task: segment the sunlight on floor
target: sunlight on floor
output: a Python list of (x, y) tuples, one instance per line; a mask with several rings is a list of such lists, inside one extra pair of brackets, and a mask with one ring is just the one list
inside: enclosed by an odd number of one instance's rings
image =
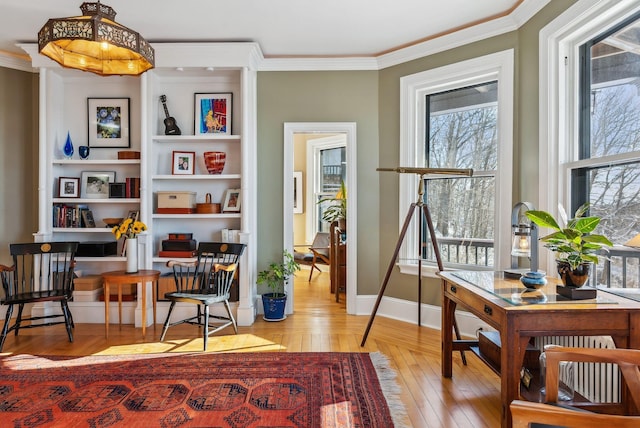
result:
[[(101, 351), (93, 354), (97, 355), (136, 354), (145, 353), (189, 352), (203, 352), (203, 338), (192, 338), (190, 339), (184, 339), (166, 340), (163, 342), (153, 342), (119, 345), (111, 346)], [(213, 353), (230, 352), (245, 352), (278, 351), (286, 349), (281, 345), (252, 334), (237, 334), (239, 335), (217, 336), (213, 336), (209, 338), (207, 352)]]
[(321, 408), (321, 427), (324, 428), (336, 427), (347, 428), (354, 427), (354, 423), (351, 408), (351, 403), (347, 401), (323, 406)]

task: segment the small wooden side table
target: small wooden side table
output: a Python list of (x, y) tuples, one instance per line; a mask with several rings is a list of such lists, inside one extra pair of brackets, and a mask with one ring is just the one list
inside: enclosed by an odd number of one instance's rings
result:
[(121, 324), (122, 314), (122, 284), (142, 283), (142, 331), (144, 337), (146, 330), (146, 282), (152, 282), (153, 319), (155, 325), (156, 320), (156, 307), (155, 290), (157, 286), (160, 274), (160, 271), (154, 270), (140, 270), (135, 273), (128, 273), (123, 270), (102, 273), (104, 292), (105, 314), (105, 337), (108, 337), (109, 329), (109, 312), (110, 286), (114, 285), (118, 286), (118, 308), (119, 324)]

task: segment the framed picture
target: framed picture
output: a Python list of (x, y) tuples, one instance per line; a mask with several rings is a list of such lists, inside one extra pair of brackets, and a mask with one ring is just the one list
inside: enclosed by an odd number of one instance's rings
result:
[(115, 182), (115, 178), (116, 174), (115, 171), (84, 171), (81, 173), (82, 189), (81, 195), (83, 198), (94, 199), (105, 199), (109, 198), (109, 184)]
[(225, 212), (240, 212), (241, 198), (241, 189), (228, 189), (225, 193), (224, 201), (222, 211)]
[(294, 192), (293, 196), (294, 208), (294, 214), (303, 214), (303, 190), (302, 171), (295, 171), (293, 176), (294, 180), (293, 187)]
[(199, 135), (220, 134), (231, 135), (232, 113), (232, 93), (195, 93), (195, 117), (194, 134)]
[(88, 146), (96, 148), (126, 148), (130, 147), (130, 135), (129, 131), (130, 121), (130, 98), (87, 98), (88, 114)]
[(82, 218), (84, 225), (85, 228), (95, 228), (96, 226), (94, 218), (91, 210), (87, 209), (83, 209), (81, 212)]
[(127, 215), (127, 218), (129, 218), (133, 220), (134, 222), (139, 220), (139, 210), (130, 210)]
[(59, 198), (80, 198), (80, 179), (71, 177), (59, 177)]
[(173, 175), (193, 175), (195, 170), (194, 166), (195, 162), (195, 152), (173, 151), (172, 172)]
[(126, 196), (126, 184), (124, 183), (109, 183), (109, 198), (125, 198)]

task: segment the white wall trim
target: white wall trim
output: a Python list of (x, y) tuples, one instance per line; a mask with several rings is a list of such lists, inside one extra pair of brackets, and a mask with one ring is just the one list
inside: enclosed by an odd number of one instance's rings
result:
[[(294, 133), (312, 134), (317, 133), (325, 134), (336, 133), (345, 133), (347, 141), (346, 151), (347, 173), (346, 187), (348, 192), (347, 205), (347, 211), (349, 215), (349, 229), (347, 253), (347, 260), (354, 261), (347, 265), (347, 276), (346, 307), (348, 315), (356, 312), (355, 299), (350, 296), (357, 296), (357, 231), (357, 145), (356, 122), (284, 122), (284, 172), (283, 177), (292, 177), (283, 181), (283, 195), (293, 195), (293, 168)], [(283, 248), (293, 253), (293, 231), (291, 226), (293, 222), (293, 198), (283, 198)], [(293, 287), (290, 283), (286, 292), (292, 297), (287, 299), (287, 313), (293, 313)]]
[[(405, 300), (384, 296), (376, 313), (376, 317), (383, 317), (405, 322), (416, 325), (417, 321), (417, 302)], [(456, 311), (455, 317), (462, 337), (476, 337), (477, 330), (481, 328), (485, 331), (490, 331), (494, 329), (471, 313), (464, 311)], [(442, 320), (442, 311), (440, 306), (425, 304), (421, 304), (421, 326), (438, 330), (441, 330)], [(373, 295), (357, 296), (357, 307), (358, 311), (355, 315), (367, 315), (372, 313), (377, 296)], [(375, 331), (376, 325), (375, 318), (372, 327), (372, 331)]]
[[(496, 177), (495, 207), (511, 206), (512, 188), (514, 80), (514, 79), (514, 50), (510, 49), (405, 76), (400, 79), (400, 167), (423, 167), (424, 152), (419, 142), (425, 141), (424, 127), (418, 126), (425, 116), (424, 105), (424, 96), (430, 94), (494, 80), (498, 80), (498, 163)], [(510, 248), (511, 227), (509, 218), (510, 212), (496, 209), (494, 223), (496, 232), (494, 248), (495, 254), (495, 271), (510, 265), (510, 253), (504, 250)], [(417, 192), (418, 181), (414, 174), (401, 174), (399, 178), (399, 230), (402, 228), (408, 207), (414, 202)], [(399, 255), (400, 260), (415, 259), (414, 249), (419, 247), (416, 241), (417, 222), (413, 220)]]
[(9, 53), (0, 52), (0, 67), (12, 69), (34, 73), (37, 73), (39, 70), (33, 67), (30, 60), (24, 59), (20, 57), (8, 54)]

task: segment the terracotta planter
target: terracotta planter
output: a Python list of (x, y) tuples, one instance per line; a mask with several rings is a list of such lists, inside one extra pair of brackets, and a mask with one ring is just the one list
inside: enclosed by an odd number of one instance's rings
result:
[(575, 269), (572, 270), (568, 262), (563, 262), (557, 261), (557, 271), (564, 285), (570, 287), (574, 287), (578, 288), (581, 287), (588, 281), (590, 273), (591, 263), (584, 263), (580, 265)]

